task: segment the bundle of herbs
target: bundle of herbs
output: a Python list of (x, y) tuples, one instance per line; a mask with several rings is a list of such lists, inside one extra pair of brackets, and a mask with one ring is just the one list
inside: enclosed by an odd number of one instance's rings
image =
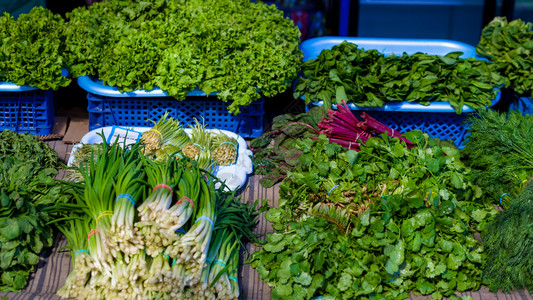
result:
[(6, 12), (0, 18), (0, 81), (10, 82), (19, 85), (37, 87), (44, 90), (67, 86), (71, 80), (63, 75), (62, 70), (66, 67), (64, 59), (65, 43), (65, 21), (59, 14), (55, 14), (43, 7), (34, 7), (29, 13), (20, 15), (16, 20)]
[(363, 111), (360, 116), (364, 121), (359, 120), (348, 107), (344, 100), (342, 100), (342, 105), (337, 105), (337, 109), (328, 109), (328, 116), (319, 122), (320, 133), (328, 136), (330, 143), (336, 143), (347, 149), (359, 150), (362, 144), (364, 144), (370, 137), (379, 135), (385, 133), (392, 137), (396, 137), (405, 142), (410, 148), (414, 144), (404, 137), (402, 137), (402, 133), (392, 129), (375, 119)]
[(510, 202), (510, 206), (506, 209), (498, 213), (485, 232), (482, 236), (483, 245), (487, 256), (487, 261), (483, 273), (483, 282), (490, 287), (491, 291), (495, 292), (499, 290), (506, 292), (517, 290), (527, 289), (530, 293), (533, 292), (533, 284), (530, 273), (533, 268), (533, 240), (532, 236), (533, 212), (533, 184), (528, 183), (521, 193)]
[(4, 292), (13, 291), (19, 291), (25, 287), (27, 281), (40, 259), (41, 252), (52, 246), (54, 239), (53, 223), (61, 219), (67, 214), (65, 210), (69, 199), (62, 186), (57, 184), (54, 178), (58, 173), (56, 168), (62, 165), (56, 153), (45, 144), (34, 136), (27, 134), (20, 134), (6, 130), (0, 133), (0, 291)]
[(410, 147), (402, 140), (383, 134), (379, 137), (370, 137), (359, 151), (346, 149), (335, 143), (331, 144), (324, 134), (315, 139), (309, 138), (295, 142), (294, 147), (301, 153), (280, 186), (279, 208), (271, 208), (267, 216), (277, 233), (268, 236), (266, 245), (252, 255), (252, 266), (258, 269), (259, 274), (273, 289), (272, 296), (276, 299), (307, 299), (314, 296), (351, 299), (403, 299), (412, 292), (432, 295), (436, 300), (455, 292), (478, 288), (481, 283), (481, 270), (484, 260), (481, 244), (473, 237), (476, 231), (483, 232), (496, 211), (492, 205), (485, 205), (480, 199), (482, 191), (468, 180), (470, 170), (461, 162), (458, 150), (453, 146), (437, 141), (417, 130), (404, 135), (415, 147)]
[(490, 60), (495, 70), (501, 73), (503, 79), (506, 86), (510, 87), (517, 93), (523, 95), (530, 95), (533, 88), (533, 32), (532, 28), (533, 24), (519, 19), (508, 21), (506, 17), (496, 17), (482, 29), (481, 37), (476, 49), (477, 54)]
[(294, 93), (295, 98), (304, 97), (307, 104), (317, 101), (323, 101), (326, 106), (333, 104), (341, 104), (341, 100), (345, 100), (359, 106), (372, 107), (382, 107), (385, 103), (393, 101), (401, 101), (416, 102), (426, 106), (435, 101), (448, 102), (455, 110), (457, 114), (461, 114), (464, 105), (474, 108), (490, 106), (497, 93), (494, 88), (500, 86), (502, 79), (499, 73), (494, 71), (488, 62), (471, 58), (466, 59), (460, 58), (461, 52), (451, 52), (444, 56), (431, 55), (421, 53), (385, 56), (377, 51), (360, 49), (357, 45), (345, 41), (327, 50), (323, 50), (317, 58), (305, 61), (302, 65), (303, 75), (298, 80)]
[(515, 110), (505, 113), (492, 110), (484, 110), (477, 113), (477, 117), (473, 116), (468, 119), (469, 125), (466, 132), (465, 146), (461, 151), (462, 160), (472, 169), (470, 176), (473, 183), (480, 187), (486, 202), (498, 203), (506, 207), (510, 199), (515, 198), (520, 194), (522, 188), (533, 176), (533, 147), (531, 140), (533, 133), (533, 115), (523, 115)]
[(76, 219), (60, 228), (67, 238), (73, 258), (73, 269), (65, 284), (58, 292), (61, 297), (83, 299), (106, 298), (123, 298), (128, 299), (143, 298), (182, 298), (237, 299), (239, 292), (236, 275), (239, 262), (238, 254), (241, 246), (246, 240), (259, 242), (252, 232), (257, 222), (256, 205), (250, 206), (239, 201), (235, 194), (224, 191), (224, 183), (218, 190), (214, 187), (217, 180), (213, 175), (200, 168), (196, 162), (177, 156), (170, 156), (166, 161), (156, 161), (145, 155), (143, 141), (125, 146), (116, 142), (112, 144), (102, 143), (102, 149), (92, 152), (89, 162), (78, 167), (83, 177), (81, 181), (68, 183), (77, 202)]
[(301, 139), (316, 139), (318, 135), (322, 134), (328, 137), (330, 143), (335, 143), (347, 149), (357, 150), (371, 137), (378, 137), (384, 133), (402, 140), (411, 148), (414, 144), (400, 134), (401, 133), (392, 129), (373, 118), (363, 111), (359, 117), (363, 120), (358, 119), (343, 101), (343, 105), (337, 105), (337, 109), (327, 108), (323, 106), (313, 107), (307, 112), (294, 116), (287, 114), (275, 117), (273, 125), (273, 131), (265, 133), (261, 136), (251, 141), (251, 148), (254, 153), (253, 159), (257, 174), (268, 175), (259, 181), (265, 187), (270, 187), (283, 179), (292, 168), (298, 165), (298, 158), (303, 152), (296, 145)]

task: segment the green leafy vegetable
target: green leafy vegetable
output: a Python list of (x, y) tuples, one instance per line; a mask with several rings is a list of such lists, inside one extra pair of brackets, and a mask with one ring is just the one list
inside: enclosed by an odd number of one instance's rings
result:
[(62, 212), (59, 208), (59, 204), (68, 202), (68, 198), (64, 193), (64, 188), (55, 182), (54, 177), (58, 172), (55, 167), (62, 165), (57, 156), (47, 145), (28, 134), (19, 134), (6, 130), (0, 133), (0, 292), (17, 291), (23, 289), (34, 267), (39, 261), (39, 253), (53, 244), (53, 234), (52, 227), (47, 223), (62, 216)]
[(65, 66), (63, 55), (65, 50), (65, 23), (62, 17), (42, 7), (35, 7), (27, 14), (21, 14), (16, 20), (6, 12), (0, 18), (0, 81), (11, 82), (15, 84), (37, 87), (44, 90), (51, 89), (57, 89), (68, 85), (70, 80), (62, 75), (62, 70)]
[(499, 74), (491, 69), (490, 63), (473, 58), (463, 59), (459, 57), (462, 53), (458, 52), (452, 52), (444, 56), (439, 56), (420, 53), (386, 56), (375, 50), (366, 50), (358, 48), (355, 44), (345, 41), (329, 50), (323, 50), (317, 58), (306, 61), (302, 64), (303, 75), (299, 80), (294, 92), (294, 98), (305, 96), (306, 104), (316, 101), (323, 100), (328, 108), (332, 104), (342, 104), (342, 100), (353, 103), (359, 106), (382, 107), (386, 102), (397, 101), (417, 102), (423, 105), (428, 105), (434, 101), (449, 102), (458, 114), (462, 113), (463, 104), (475, 108), (489, 106), (496, 97), (495, 87), (499, 86), (502, 80)]
[(490, 224), (482, 237), (484, 247), (487, 254), (487, 262), (483, 272), (483, 282), (489, 286), (491, 291), (496, 291), (501, 290), (505, 292), (509, 292), (513, 290), (526, 289), (533, 293), (533, 283), (530, 279), (530, 271), (533, 266), (532, 232), (533, 216), (533, 206), (531, 202), (533, 199), (533, 184), (528, 184), (519, 196), (513, 200), (508, 208), (498, 214)]
[(74, 76), (91, 75), (98, 77), (104, 84), (117, 87), (122, 91), (141, 89), (149, 90), (158, 87), (179, 100), (183, 100), (188, 92), (197, 87), (207, 94), (218, 91), (217, 98), (230, 103), (229, 110), (233, 113), (239, 113), (239, 108), (259, 99), (261, 94), (270, 97), (287, 90), (299, 70), (302, 54), (298, 47), (300, 42), (300, 32), (290, 19), (284, 18), (283, 13), (273, 5), (269, 6), (261, 2), (253, 2), (246, 0), (217, 0), (171, 1), (165, 0), (143, 1), (127, 1), (114, 0), (97, 3), (87, 8), (79, 8), (68, 14), (67, 43), (66, 59), (68, 67)]
[(506, 86), (511, 86), (518, 94), (530, 94), (533, 89), (533, 38), (532, 23), (526, 22), (519, 19), (508, 22), (507, 17), (496, 17), (488, 24), (482, 30), (480, 41), (476, 47), (476, 51), (480, 56), (488, 58), (493, 64), (496, 70), (502, 74)]
[(504, 207), (508, 207), (508, 200), (517, 197), (520, 193), (523, 185), (533, 177), (533, 147), (531, 140), (533, 133), (533, 115), (524, 115), (515, 111), (504, 113), (491, 110), (477, 112), (479, 117), (472, 117), (467, 120), (469, 124), (465, 139), (465, 148), (461, 150), (463, 161), (472, 168), (471, 179), (475, 184), (481, 187), (484, 199), (488, 202), (501, 203)]

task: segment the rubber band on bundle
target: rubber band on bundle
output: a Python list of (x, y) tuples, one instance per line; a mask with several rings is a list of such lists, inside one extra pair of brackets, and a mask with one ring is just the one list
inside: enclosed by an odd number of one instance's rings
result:
[(215, 262), (215, 264), (217, 264), (225, 268), (226, 267), (226, 263), (224, 261), (217, 259)]
[(99, 230), (97, 229), (91, 229), (93, 230), (89, 231), (87, 239), (88, 241), (92, 235), (99, 233)]
[(100, 214), (96, 219), (95, 222), (98, 223), (99, 219), (105, 216), (113, 216), (113, 212), (111, 211), (105, 211), (101, 213)]
[(212, 226), (213, 230), (214, 228), (214, 222), (209, 218), (205, 216), (200, 216), (202, 217), (197, 218), (195, 222), (196, 223), (201, 220), (204, 219), (202, 220), (206, 220), (210, 222)]
[(129, 194), (121, 194), (117, 196), (116, 201), (118, 201), (118, 199), (123, 198), (130, 200), (130, 201), (134, 207), (135, 205), (135, 199)]
[(328, 197), (332, 191), (333, 190), (341, 185), (338, 184), (334, 186), (328, 191)]
[(186, 201), (190, 203), (190, 205), (191, 203), (193, 210), (195, 205), (193, 200), (188, 197), (184, 196), (180, 198), (176, 203), (176, 205), (182, 202), (182, 201)]
[(173, 193), (173, 191), (171, 187), (165, 184), (159, 184), (155, 186), (152, 190), (153, 193), (156, 189), (161, 187), (164, 188), (168, 189), (171, 193), (172, 195)]
[(512, 196), (508, 193), (505, 193), (501, 195), (500, 200), (500, 205), (502, 205), (502, 203), (503, 197), (507, 195), (508, 196)]
[(87, 250), (83, 249), (79, 249), (81, 250), (76, 251), (74, 255), (76, 255), (80, 253), (80, 252), (84, 252), (88, 254), (86, 255), (90, 255), (90, 254)]
[(237, 146), (232, 142), (227, 141), (223, 142), (219, 145), (219, 147), (225, 144), (229, 144), (233, 146), (235, 149), (236, 150), (237, 150)]

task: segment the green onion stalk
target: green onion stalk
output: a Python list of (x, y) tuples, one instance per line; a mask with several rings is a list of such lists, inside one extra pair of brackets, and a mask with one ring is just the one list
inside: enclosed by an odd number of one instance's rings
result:
[(201, 190), (201, 181), (203, 180), (199, 170), (196, 166), (192, 166), (189, 170), (184, 170), (176, 191), (177, 199), (176, 203), (167, 210), (162, 212), (158, 217), (157, 222), (160, 226), (162, 231), (168, 235), (173, 234), (184, 227), (194, 212), (195, 204), (198, 200)]
[(162, 161), (166, 161), (168, 157), (177, 155), (179, 157), (184, 158), (179, 152), (190, 142), (190, 138), (184, 130), (181, 127), (176, 134), (165, 141), (165, 143), (160, 149), (155, 151), (156, 159)]
[[(184, 155), (192, 160), (198, 160), (200, 153), (207, 150), (210, 150), (212, 138), (211, 134), (207, 131), (206, 126), (202, 123), (195, 119), (195, 125), (191, 126), (191, 131), (189, 143), (185, 145), (182, 149), (183, 155)], [(202, 165), (199, 166), (202, 167)]]
[(233, 254), (231, 259), (228, 265), (227, 275), (230, 282), (230, 289), (229, 298), (232, 299), (238, 299), (240, 295), (238, 280), (239, 257), (239, 251), (233, 251)]
[(208, 252), (206, 259), (206, 266), (202, 270), (199, 282), (193, 286), (194, 294), (202, 298), (212, 299), (215, 298), (215, 294), (210, 288), (210, 283), (209, 278), (211, 270), (214, 266), (214, 263), (218, 257), (218, 253), (222, 245), (223, 240), (225, 239), (228, 234), (227, 229), (216, 229), (213, 234), (213, 235)]
[(172, 281), (173, 276), (171, 269), (169, 256), (163, 253), (159, 253), (159, 254), (151, 259), (150, 266), (147, 273), (145, 274), (144, 279), (143, 285), (145, 289), (148, 294), (156, 294), (161, 293), (169, 295), (175, 286), (167, 283)]
[(220, 131), (213, 134), (212, 145), (213, 150), (212, 155), (213, 160), (217, 165), (224, 166), (230, 165), (236, 162), (238, 150), (238, 143), (236, 139), (229, 136)]
[(175, 188), (177, 184), (180, 180), (184, 171), (183, 163), (174, 158), (162, 162), (157, 162), (149, 159), (145, 159), (145, 171), (147, 175), (147, 181), (152, 191), (145, 200), (137, 209), (141, 221), (137, 222), (135, 225), (139, 230), (136, 238), (144, 242), (146, 251), (148, 255), (154, 257), (160, 254), (164, 249), (167, 246), (178, 239), (179, 235), (174, 233), (165, 235), (162, 233), (162, 229), (159, 223), (159, 217), (167, 212), (172, 201)]
[(134, 225), (134, 219), (136, 210), (135, 206), (143, 199), (144, 195), (144, 175), (143, 168), (144, 162), (140, 155), (140, 144), (134, 144), (130, 150), (126, 152), (124, 165), (118, 175), (115, 186), (115, 204), (113, 216), (111, 218), (111, 225), (107, 237), (106, 243), (115, 259), (120, 252), (124, 253), (124, 262), (128, 263), (131, 256), (136, 254), (145, 247), (143, 241), (136, 238), (136, 232), (137, 228)]
[(81, 185), (84, 189), (79, 189), (73, 194), (79, 203), (83, 203), (85, 212), (92, 220), (92, 227), (88, 234), (88, 250), (93, 259), (94, 264), (99, 271), (111, 277), (113, 258), (109, 249), (105, 244), (107, 232), (111, 226), (111, 217), (113, 213), (115, 193), (114, 187), (117, 176), (124, 165), (123, 155), (125, 150), (120, 147), (117, 142), (112, 145), (104, 144), (102, 150), (98, 151), (97, 158), (92, 159), (85, 165), (78, 167), (84, 179)]
[(180, 239), (177, 244), (171, 245), (174, 247), (167, 247), (166, 253), (172, 257), (177, 258), (177, 263), (185, 263), (190, 272), (186, 278), (186, 285), (191, 286), (199, 282), (202, 270), (206, 265), (206, 257), (209, 249), (209, 245), (214, 228), (214, 222), (216, 222), (215, 209), (215, 201), (216, 197), (214, 185), (211, 176), (205, 176), (206, 180), (200, 180), (201, 188), (201, 193), (199, 197), (197, 212), (194, 217), (195, 221), (189, 230)]
[(89, 224), (90, 218), (83, 219), (85, 220), (72, 219), (67, 222), (68, 228), (66, 225), (58, 226), (58, 228), (65, 236), (69, 245), (70, 251), (72, 258), (72, 270), (67, 277), (65, 283), (57, 292), (58, 295), (63, 298), (79, 298), (85, 295), (85, 286), (91, 274), (95, 268), (92, 258), (87, 249), (87, 237), (89, 230)]
[(83, 165), (85, 165), (89, 162), (91, 158), (94, 158), (93, 153), (97, 153), (103, 146), (100, 144), (82, 144), (78, 149), (70, 154), (74, 157), (72, 165), (72, 168), (68, 169), (67, 175), (66, 175), (65, 179), (71, 181), (82, 181), (83, 177), (80, 173), (78, 168)]
[(164, 112), (166, 113), (156, 122), (152, 120), (147, 120), (155, 124), (152, 128), (145, 132), (141, 135), (141, 139), (144, 144), (144, 154), (155, 154), (156, 151), (161, 149), (168, 142), (166, 141), (175, 140), (178, 136), (182, 136), (184, 132), (178, 120), (168, 116), (168, 112)]

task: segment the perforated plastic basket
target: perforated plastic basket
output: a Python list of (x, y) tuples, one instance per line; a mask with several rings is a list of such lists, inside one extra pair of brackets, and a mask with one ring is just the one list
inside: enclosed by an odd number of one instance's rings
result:
[(199, 90), (195, 90), (189, 93), (186, 100), (179, 101), (171, 97), (165, 92), (157, 88), (149, 91), (143, 90), (137, 90), (130, 92), (120, 92), (117, 87), (107, 86), (92, 76), (82, 76), (77, 80), (80, 87), (88, 92), (89, 131), (100, 127), (116, 125), (127, 126), (153, 126), (149, 119), (156, 121), (167, 111), (171, 117), (178, 119), (184, 127), (194, 123), (195, 118), (201, 121), (202, 117), (208, 129), (221, 129), (233, 132), (245, 138), (252, 138), (259, 137), (263, 132), (264, 100), (254, 102), (247, 107), (242, 107), (239, 115), (230, 114), (227, 109), (228, 104), (219, 100), (213, 95), (207, 96)]
[(55, 114), (54, 101), (54, 95), (51, 90), (29, 89), (22, 89), (22, 91), (12, 91), (8, 92), (0, 90), (0, 130), (8, 129), (16, 132), (33, 134), (38, 135), (47, 135), (51, 133), (54, 123)]
[(95, 129), (106, 126), (118, 125), (125, 126), (153, 126), (149, 119), (156, 121), (166, 112), (171, 116), (179, 120), (182, 126), (194, 125), (194, 117), (200, 121), (204, 118), (207, 128), (228, 130), (244, 137), (259, 137), (263, 131), (263, 118), (264, 112), (263, 105), (264, 101), (253, 102), (250, 106), (242, 108), (240, 114), (235, 116), (229, 113), (227, 109), (227, 104), (213, 97), (208, 98), (199, 96), (181, 101), (168, 97), (146, 97), (124, 98), (101, 96), (88, 92), (89, 131)]
[[(347, 105), (358, 117), (361, 111), (365, 111), (370, 115), (391, 128), (403, 132), (414, 130), (421, 130), (435, 138), (453, 140), (458, 147), (462, 147), (462, 142), (467, 128), (464, 121), (468, 114), (474, 113), (473, 109), (465, 105), (462, 110), (463, 114), (457, 115), (453, 107), (447, 102), (433, 102), (427, 106), (412, 102), (403, 101), (386, 103), (383, 107), (359, 107), (351, 103)], [(346, 40), (368, 50), (375, 49), (387, 55), (394, 54), (399, 55), (403, 53), (412, 54), (419, 52), (436, 55), (444, 55), (448, 53), (458, 51), (463, 52), (462, 58), (476, 57), (475, 47), (464, 43), (450, 40), (367, 38), (345, 37), (321, 37), (304, 41), (300, 47), (304, 54), (304, 61), (316, 58), (322, 50), (329, 49)], [(495, 105), (500, 99), (502, 93), (498, 90), (497, 98), (492, 101), (491, 106)], [(322, 101), (317, 101), (310, 106), (316, 106), (323, 105)]]

